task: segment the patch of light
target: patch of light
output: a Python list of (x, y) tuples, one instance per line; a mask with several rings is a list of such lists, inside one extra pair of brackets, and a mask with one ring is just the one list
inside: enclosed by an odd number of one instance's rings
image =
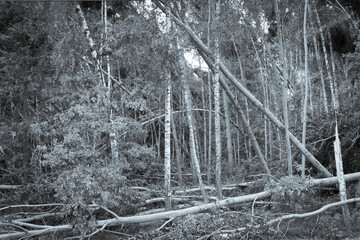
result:
[(161, 10), (157, 8), (156, 11), (156, 20), (158, 24), (158, 26), (161, 32), (164, 33), (166, 32), (166, 14), (161, 11)]
[(145, 0), (145, 1), (141, 3), (142, 2), (132, 2), (132, 4), (135, 8), (137, 12), (137, 13), (142, 15), (147, 19), (149, 19), (150, 15), (149, 13), (154, 10), (153, 4), (151, 0)]
[(266, 18), (265, 14), (262, 11), (259, 16), (260, 20), (260, 24), (261, 28), (264, 32), (266, 34), (270, 33), (269, 32), (268, 30), (270, 26), (270, 25)]
[(196, 69), (200, 69), (206, 71), (208, 70), (208, 66), (207, 65), (202, 58), (198, 55), (197, 55), (195, 50), (191, 50), (189, 51), (184, 53), (184, 58), (185, 56), (186, 61), (191, 68)]

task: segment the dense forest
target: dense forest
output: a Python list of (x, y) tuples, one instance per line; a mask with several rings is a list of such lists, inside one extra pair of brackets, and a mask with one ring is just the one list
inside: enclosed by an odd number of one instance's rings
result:
[(26, 1), (9, 1), (0, 2), (0, 239), (351, 239), (360, 236), (360, 4), (358, 0), (210, 0)]

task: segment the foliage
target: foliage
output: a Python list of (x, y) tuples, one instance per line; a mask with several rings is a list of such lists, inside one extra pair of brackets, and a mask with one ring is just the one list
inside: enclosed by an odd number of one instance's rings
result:
[(299, 213), (307, 211), (310, 211), (315, 208), (314, 204), (316, 195), (313, 188), (309, 178), (303, 180), (298, 176), (286, 176), (277, 181), (271, 181), (266, 185), (266, 189), (272, 189), (272, 200), (278, 203), (274, 208), (275, 211), (287, 212), (287, 211)]

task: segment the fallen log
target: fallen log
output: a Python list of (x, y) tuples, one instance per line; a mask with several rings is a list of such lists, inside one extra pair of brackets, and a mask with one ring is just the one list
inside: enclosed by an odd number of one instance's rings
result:
[(330, 208), (340, 206), (342, 205), (360, 201), (360, 198), (354, 198), (343, 201), (337, 202), (325, 205), (319, 209), (315, 210), (315, 211), (299, 214), (291, 214), (282, 216), (269, 221), (266, 225), (271, 225), (277, 222), (279, 222), (283, 220), (297, 218), (303, 218), (313, 216), (321, 213), (325, 211)]
[[(256, 200), (261, 200), (271, 196), (272, 194), (272, 190), (268, 190), (259, 193), (230, 198), (223, 200), (198, 206), (189, 207), (184, 209), (174, 210), (146, 215), (122, 217), (118, 216), (114, 213), (115, 217), (111, 219), (97, 221), (97, 228), (105, 228), (105, 226), (112, 226), (135, 223), (143, 223), (162, 220), (168, 220), (170, 219), (206, 211), (211, 209), (215, 209), (220, 207), (227, 206), (249, 202)], [(73, 229), (72, 225), (68, 224), (67, 225), (51, 226), (37, 225), (37, 228), (45, 228), (38, 230), (29, 230), (25, 232), (16, 232), (4, 234), (0, 234), (0, 239), (12, 239), (24, 237), (44, 235), (57, 232), (70, 231)], [(338, 183), (337, 177), (329, 177), (331, 178), (317, 179), (310, 180), (310, 184), (313, 186), (327, 186)], [(354, 181), (360, 179), (360, 172), (344, 175), (345, 181)], [(36, 227), (35, 223), (33, 227)]]
[[(212, 209), (217, 208), (223, 206), (228, 206), (252, 201), (255, 199), (263, 199), (271, 196), (271, 190), (266, 191), (254, 194), (231, 198), (230, 198), (213, 203), (210, 203), (178, 210), (172, 210), (164, 212), (151, 214), (147, 215), (138, 216), (120, 217), (118, 216), (114, 218), (106, 220), (99, 220), (97, 223), (97, 227), (109, 226), (113, 226), (125, 224), (136, 223), (141, 223), (157, 221), (162, 220), (166, 220), (179, 217), (206, 211)], [(30, 236), (38, 236), (57, 232), (70, 231), (73, 229), (73, 225), (67, 224), (66, 225), (54, 226), (50, 226), (38, 225), (37, 228), (45, 228), (38, 230), (30, 230), (26, 232), (19, 232), (4, 234), (0, 234), (0, 239), (12, 239)], [(35, 228), (35, 224), (31, 227)]]
[[(235, 184), (224, 185), (222, 188), (223, 191), (229, 190), (227, 191), (235, 190), (240, 188), (244, 188), (249, 186), (253, 183), (251, 182), (247, 182), (243, 183)], [(197, 192), (202, 190), (199, 188), (190, 188), (192, 189), (180, 190), (176, 190), (175, 189), (174, 194), (183, 194)], [(207, 190), (212, 191), (216, 191), (216, 188), (211, 186), (204, 186), (204, 189)]]
[(17, 189), (23, 187), (20, 185), (0, 185), (0, 190), (6, 190)]
[[(173, 197), (172, 196), (171, 201), (175, 202), (179, 202), (183, 201), (184, 202), (191, 201), (192, 197), (194, 200), (194, 198), (199, 199), (203, 199), (203, 197), (201, 196), (176, 196), (178, 197)], [(164, 196), (159, 198), (149, 199), (145, 201), (147, 205), (148, 204), (151, 204), (160, 202), (164, 202), (165, 200)], [(215, 197), (209, 197), (208, 196), (209, 200), (215, 200), (215, 202), (217, 198)]]

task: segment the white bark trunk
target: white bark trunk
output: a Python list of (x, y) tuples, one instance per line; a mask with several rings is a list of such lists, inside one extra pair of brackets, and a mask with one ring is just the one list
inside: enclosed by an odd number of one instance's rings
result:
[[(220, 75), (219, 64), (220, 60), (219, 43), (219, 29), (216, 29), (215, 34), (215, 62), (214, 85), (214, 93), (215, 115), (215, 137), (216, 159), (215, 171), (216, 178), (217, 196), (220, 201), (222, 199), (221, 176), (221, 148), (221, 139), (220, 106), (220, 85), (219, 81)], [(215, 19), (216, 23), (219, 23), (220, 7), (220, 1), (216, 0), (216, 14)]]
[[(165, 140), (164, 149), (164, 167), (165, 171), (164, 175), (165, 185), (165, 206), (167, 210), (171, 209), (171, 74), (168, 68), (169, 64), (165, 64), (165, 75), (167, 87), (166, 89), (165, 106), (165, 119), (164, 142)], [(171, 45), (169, 36), (170, 32), (171, 23), (170, 16), (170, 10), (171, 9), (167, 8), (166, 25), (166, 30), (168, 45), (168, 51), (170, 51)]]
[[(305, 84), (304, 94), (303, 111), (303, 117), (302, 121), (303, 125), (302, 134), (302, 143), (305, 147), (306, 145), (306, 134), (307, 116), (307, 112), (308, 92), (308, 56), (307, 35), (306, 31), (307, 15), (307, 10), (308, 0), (305, 0), (304, 18), (303, 31), (304, 46), (305, 68), (305, 80), (304, 84)], [(305, 157), (306, 156), (302, 155), (302, 166), (301, 173), (302, 179), (305, 179)]]

